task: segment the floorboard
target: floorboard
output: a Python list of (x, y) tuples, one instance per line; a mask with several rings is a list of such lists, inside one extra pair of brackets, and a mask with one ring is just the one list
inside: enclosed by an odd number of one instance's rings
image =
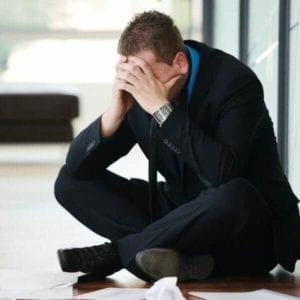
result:
[[(223, 277), (183, 283), (177, 284), (187, 299), (197, 299), (187, 294), (190, 291), (228, 292), (234, 292), (251, 291), (259, 289), (267, 289), (283, 293), (294, 296), (298, 296), (300, 300), (300, 266), (298, 262), (297, 268), (294, 274), (291, 274), (278, 267), (273, 270), (270, 274), (264, 276), (242, 277)], [(77, 295), (94, 291), (100, 289), (111, 287), (118, 287), (141, 288), (149, 287), (152, 285), (137, 278), (126, 271), (121, 271), (112, 276), (113, 277), (105, 280), (77, 284), (74, 289), (74, 294)]]

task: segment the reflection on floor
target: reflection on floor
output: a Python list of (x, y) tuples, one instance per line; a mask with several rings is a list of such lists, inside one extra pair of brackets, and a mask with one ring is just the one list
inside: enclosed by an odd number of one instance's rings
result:
[[(46, 163), (44, 158), (40, 161), (31, 162), (30, 160), (23, 158), (24, 164), (20, 163), (20, 154), (17, 163), (0, 161), (0, 189), (1, 193), (0, 202), (0, 218), (1, 222), (0, 231), (0, 268), (28, 268), (56, 270), (59, 268), (56, 256), (56, 250), (62, 247), (85, 246), (102, 243), (104, 239), (95, 234), (82, 225), (64, 210), (56, 201), (53, 192), (53, 185), (59, 169), (63, 163), (64, 157), (57, 163)], [(147, 173), (147, 164), (141, 152), (135, 147), (127, 159), (120, 160), (110, 168), (122, 176), (133, 177), (140, 177), (145, 178)]]
[(0, 218), (1, 222), (0, 233), (0, 239), (1, 243), (0, 252), (0, 268), (40, 268), (57, 269), (56, 248), (63, 247), (92, 244), (100, 242), (101, 238), (91, 232), (64, 211), (55, 200), (53, 193), (53, 185), (59, 166), (53, 165), (6, 165), (0, 167), (0, 187), (1, 191), (0, 208)]

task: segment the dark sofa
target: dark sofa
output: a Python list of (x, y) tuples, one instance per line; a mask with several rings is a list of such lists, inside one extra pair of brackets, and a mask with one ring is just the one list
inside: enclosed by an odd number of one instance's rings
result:
[(73, 134), (72, 119), (79, 115), (79, 99), (78, 95), (70, 93), (50, 92), (40, 92), (36, 93), (32, 92), (9, 92), (3, 93), (0, 93), (0, 143), (47, 143), (68, 142), (73, 139)]

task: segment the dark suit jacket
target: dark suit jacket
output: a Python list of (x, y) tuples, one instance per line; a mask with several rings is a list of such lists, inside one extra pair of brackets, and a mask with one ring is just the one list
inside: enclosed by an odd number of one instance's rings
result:
[[(278, 262), (285, 268), (293, 272), (295, 262), (300, 256), (300, 219), (297, 205), (298, 200), (293, 193), (280, 165), (272, 122), (264, 102), (263, 88), (255, 74), (246, 66), (233, 57), (223, 52), (194, 41), (186, 41), (185, 43), (201, 51), (201, 64), (191, 102), (188, 104), (184, 96), (164, 124), (154, 134), (157, 147), (157, 168), (166, 180), (165, 191), (176, 205), (191, 200), (207, 187), (219, 185), (237, 177), (243, 177), (249, 180), (264, 197), (272, 213), (273, 221), (275, 246)], [(122, 156), (126, 155), (136, 142), (145, 154), (149, 158), (149, 130), (152, 117), (139, 106), (136, 102), (119, 129), (112, 137), (103, 139), (99, 135), (100, 123), (98, 119), (80, 134), (71, 145), (67, 160), (67, 169), (72, 176), (83, 178), (92, 177)]]

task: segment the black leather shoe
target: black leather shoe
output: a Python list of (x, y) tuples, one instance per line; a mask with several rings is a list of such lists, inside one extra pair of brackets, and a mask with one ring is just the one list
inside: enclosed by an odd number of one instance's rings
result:
[(79, 272), (96, 274), (97, 278), (103, 278), (114, 273), (118, 271), (123, 267), (120, 259), (116, 245), (112, 243), (105, 243), (101, 245), (81, 248), (61, 249), (57, 251), (58, 258), (61, 268), (65, 272)]
[(178, 281), (199, 280), (204, 279), (210, 276), (213, 270), (214, 266), (214, 259), (209, 255), (204, 255), (189, 257), (184, 256), (175, 251), (171, 249), (159, 248), (151, 248), (138, 252), (136, 256), (136, 263), (141, 270), (150, 277), (155, 280), (168, 276), (176, 276), (178, 279)]

